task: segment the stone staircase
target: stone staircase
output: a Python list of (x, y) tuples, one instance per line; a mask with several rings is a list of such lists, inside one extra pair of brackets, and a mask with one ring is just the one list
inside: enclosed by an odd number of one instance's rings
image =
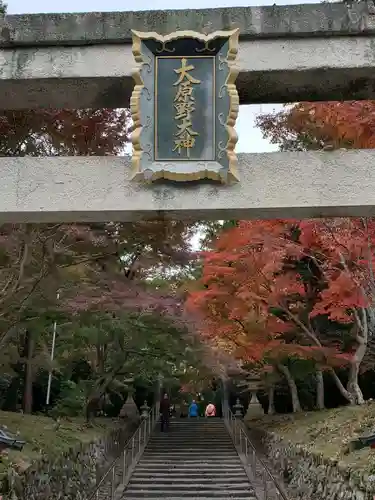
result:
[(135, 469), (125, 490), (123, 499), (132, 500), (141, 498), (170, 500), (197, 499), (239, 499), (256, 500), (255, 494), (228, 432), (222, 419), (217, 418), (205, 419), (188, 419), (172, 420), (169, 432), (161, 433), (158, 428), (152, 436), (146, 449)]

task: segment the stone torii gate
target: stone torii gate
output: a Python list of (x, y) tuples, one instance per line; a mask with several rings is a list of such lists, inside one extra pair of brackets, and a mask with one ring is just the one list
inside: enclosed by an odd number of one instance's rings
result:
[[(0, 20), (0, 109), (44, 108), (128, 107), (133, 86), (132, 71), (134, 64), (131, 48), (131, 29), (165, 34), (178, 30), (204, 31), (208, 23), (211, 31), (239, 28), (240, 40), (237, 87), (241, 104), (322, 100), (373, 99), (375, 95), (375, 9), (371, 3), (354, 4), (351, 8), (339, 3), (290, 6), (149, 12), (14, 15)], [(236, 218), (297, 218), (327, 216), (375, 216), (375, 150), (340, 150), (333, 152), (245, 154), (238, 155), (240, 182), (233, 185), (220, 185), (207, 182), (191, 183), (158, 182), (150, 185), (130, 181), (130, 158), (116, 157), (0, 158), (0, 221), (14, 222), (129, 221), (145, 218), (184, 218), (207, 219)]]

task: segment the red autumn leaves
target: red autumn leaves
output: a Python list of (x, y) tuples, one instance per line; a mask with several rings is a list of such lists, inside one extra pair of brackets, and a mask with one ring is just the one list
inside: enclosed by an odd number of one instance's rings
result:
[[(236, 227), (221, 233), (212, 250), (203, 254), (203, 274), (200, 282), (201, 289), (190, 294), (187, 306), (196, 309), (205, 315), (201, 332), (203, 336), (218, 345), (229, 350), (245, 361), (262, 362), (266, 359), (271, 363), (289, 356), (295, 356), (314, 360), (322, 365), (335, 365), (349, 362), (355, 348), (358, 310), (368, 307), (372, 302), (372, 270), (374, 229), (373, 224), (359, 219), (333, 219), (297, 221), (278, 220), (270, 221), (242, 221)], [(344, 329), (354, 340), (344, 346), (339, 337), (327, 333), (324, 322)]]

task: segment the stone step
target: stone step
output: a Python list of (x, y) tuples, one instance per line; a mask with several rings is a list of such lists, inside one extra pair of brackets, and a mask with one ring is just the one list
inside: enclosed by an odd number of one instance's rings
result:
[(191, 461), (177, 462), (179, 463), (174, 462), (166, 463), (166, 461), (157, 462), (151, 461), (147, 461), (142, 459), (137, 466), (139, 469), (143, 468), (151, 469), (178, 469), (176, 468), (187, 470), (197, 470), (198, 466), (199, 470), (218, 470), (216, 471), (225, 470), (237, 470), (240, 466), (242, 467), (241, 463), (237, 461), (232, 463), (228, 463), (224, 462), (216, 463), (196, 461), (192, 462)]
[(165, 453), (161, 453), (163, 454), (147, 455), (141, 458), (141, 462), (165, 463), (169, 464), (179, 462), (189, 462), (211, 464), (216, 465), (225, 464), (238, 463), (238, 457), (233, 454), (229, 454), (217, 455), (213, 457), (209, 455), (190, 454), (176, 455)]
[(224, 453), (213, 456), (208, 454), (200, 454), (188, 453), (179, 455), (166, 452), (158, 453), (148, 455), (147, 453), (141, 457), (141, 461), (145, 461), (157, 463), (171, 462), (175, 460), (186, 462), (192, 461), (193, 462), (201, 462), (208, 463), (219, 464), (225, 461), (229, 463), (238, 462), (238, 456), (231, 453), (227, 454)]
[(211, 421), (203, 419), (192, 419), (190, 420), (186, 420), (178, 422), (173, 420), (169, 421), (171, 427), (176, 428), (180, 428), (185, 430), (189, 430), (193, 428), (214, 429), (212, 430), (227, 428), (224, 422), (219, 420), (215, 421)]
[(178, 468), (188, 470), (195, 470), (193, 469), (202, 470), (200, 469), (210, 470), (214, 471), (215, 470), (219, 471), (227, 469), (228, 470), (235, 470), (239, 468), (242, 469), (242, 463), (237, 461), (229, 462), (225, 461), (219, 462), (209, 462), (196, 460), (192, 461), (191, 460), (177, 461), (169, 461), (165, 460), (156, 462), (154, 461), (143, 460), (136, 466), (142, 468), (142, 467), (149, 468), (158, 469), (162, 471), (166, 469), (174, 469)]
[(177, 421), (172, 420), (168, 432), (155, 432), (151, 438), (145, 451), (133, 473), (127, 486), (123, 499), (131, 500), (142, 498), (151, 500), (155, 499), (166, 500), (192, 500), (196, 499), (213, 500), (217, 499), (224, 500), (256, 500), (255, 494), (225, 425), (222, 420), (188, 419)]
[(220, 421), (210, 421), (202, 419), (190, 419), (192, 420), (187, 420), (179, 422), (171, 420), (169, 422), (171, 427), (184, 429), (185, 430), (189, 430), (193, 428), (210, 429), (221, 429), (226, 428), (225, 422), (218, 420)]
[(197, 417), (193, 417), (181, 419), (175, 418), (171, 417), (173, 418), (170, 418), (170, 422), (174, 425), (193, 425), (197, 424), (210, 426), (221, 425), (225, 425), (224, 420), (220, 418), (215, 418)]
[(143, 458), (145, 460), (168, 461), (177, 460), (181, 460), (185, 461), (188, 460), (217, 463), (218, 462), (238, 460), (238, 456), (236, 456), (234, 452), (222, 453), (215, 454), (214, 458), (211, 453), (184, 453), (180, 454), (174, 453), (170, 453), (166, 450), (160, 453), (145, 454)]
[(194, 445), (198, 448), (204, 448), (207, 446), (233, 446), (233, 442), (230, 438), (225, 440), (218, 437), (214, 439), (205, 439), (199, 440), (199, 443), (195, 443), (195, 437), (190, 440), (186, 439), (181, 439), (177, 436), (173, 436), (172, 433), (157, 439), (151, 439), (148, 444), (148, 446), (157, 446), (170, 444), (176, 446), (190, 446)]
[[(193, 429), (199, 430), (203, 430), (207, 432), (215, 432), (220, 431), (227, 428), (223, 422), (218, 422), (215, 424), (210, 424), (204, 421), (198, 421), (194, 421), (179, 423), (178, 424), (170, 421), (169, 424), (170, 428), (175, 429), (180, 429), (184, 432), (192, 432)], [(157, 433), (161, 427), (156, 427), (156, 431)]]
[(232, 449), (228, 450), (218, 451), (216, 454), (216, 449), (206, 450), (193, 449), (181, 450), (180, 452), (172, 450), (168, 450), (167, 448), (159, 449), (159, 451), (153, 450), (150, 451), (146, 448), (144, 455), (152, 458), (158, 456), (162, 458), (167, 455), (173, 458), (176, 457), (176, 458), (193, 455), (199, 457), (203, 457), (206, 461), (207, 457), (213, 460), (218, 459), (222, 460), (222, 458), (229, 455), (231, 460), (234, 457), (238, 458), (237, 452), (233, 446)]
[[(232, 490), (247, 490), (251, 489), (248, 481), (239, 481), (235, 483), (228, 483), (228, 481), (223, 483), (214, 484), (209, 482), (202, 483), (199, 481), (194, 481), (193, 483), (185, 482), (174, 482), (170, 484), (156, 483), (152, 485), (153, 489), (158, 490), (166, 488), (167, 489), (179, 489), (180, 491), (198, 489), (213, 490), (211, 489), (223, 490), (221, 489)], [(135, 481), (131, 480), (129, 483), (129, 488), (140, 489), (148, 489), (149, 485), (143, 484), (143, 482)]]
[(237, 471), (229, 471), (227, 472), (214, 470), (204, 469), (197, 471), (183, 469), (179, 468), (174, 470), (166, 468), (162, 470), (157, 469), (155, 470), (143, 469), (139, 471), (142, 475), (135, 477), (145, 478), (145, 474), (149, 477), (166, 477), (177, 478), (182, 477), (193, 480), (196, 479), (198, 474), (200, 473), (200, 477), (204, 478), (217, 477), (239, 479), (243, 477), (244, 470), (239, 467)]
[(226, 429), (215, 429), (215, 431), (210, 431), (206, 429), (191, 429), (189, 432), (184, 430), (180, 430), (172, 427), (170, 427), (167, 431), (159, 433), (155, 435), (150, 439), (160, 439), (169, 437), (173, 437), (177, 439), (183, 439), (192, 437), (192, 438), (196, 437), (196, 433), (202, 433), (202, 439), (206, 439), (211, 440), (216, 438), (218, 439), (229, 440), (231, 436), (227, 435), (222, 436), (222, 433), (227, 432)]
[(247, 481), (247, 476), (244, 471), (232, 472), (223, 472), (203, 471), (188, 472), (178, 470), (180, 471), (168, 471), (168, 473), (160, 473), (153, 471), (135, 471), (131, 477), (142, 480), (151, 480), (156, 481), (163, 480), (167, 477), (172, 480), (190, 481), (199, 478), (203, 480), (209, 480), (228, 481), (228, 480), (232, 481), (246, 479)]
[[(136, 493), (135, 495), (123, 497), (123, 500), (136, 500), (140, 498), (151, 498), (154, 500), (185, 500), (186, 497), (165, 495), (161, 495), (159, 492), (154, 494), (152, 493), (148, 493), (148, 496), (143, 494)], [(214, 496), (215, 499), (228, 500), (228, 499), (233, 500), (244, 500), (242, 499), (251, 500), (257, 500), (257, 498), (252, 494), (249, 495), (248, 493), (242, 496), (234, 495), (228, 496), (227, 494), (223, 493)], [(213, 496), (211, 493), (209, 496), (188, 496), (189, 500), (212, 500)]]
[(235, 461), (237, 462), (238, 458), (233, 452), (217, 454), (213, 458), (212, 454), (206, 453), (170, 453), (166, 452), (162, 453), (158, 452), (160, 453), (147, 454), (141, 459), (144, 460), (160, 462), (170, 462), (174, 460), (179, 460), (199, 462), (205, 462), (220, 463), (224, 461), (229, 463)]
[(147, 451), (159, 450), (161, 448), (179, 450), (192, 450), (203, 451), (220, 450), (224, 451), (231, 450), (235, 450), (233, 443), (200, 443), (199, 446), (194, 446), (194, 444), (184, 443), (176, 443), (173, 441), (163, 441), (159, 443), (150, 443), (147, 447)]
[[(195, 431), (206, 432), (210, 434), (221, 432), (227, 429), (225, 424), (221, 423), (218, 425), (211, 425), (195, 423), (188, 425), (184, 424), (176, 425), (170, 422), (169, 429), (173, 431), (181, 431), (182, 433), (189, 434), (193, 433), (195, 429)], [(157, 434), (162, 434), (161, 429), (161, 423), (159, 423), (155, 430)]]
[(134, 474), (129, 484), (140, 484), (147, 485), (151, 484), (160, 485), (170, 485), (183, 484), (189, 486), (194, 484), (213, 485), (219, 485), (221, 487), (233, 485), (235, 480), (237, 484), (244, 484), (248, 486), (248, 478), (245, 473), (241, 476), (231, 476), (227, 477), (213, 476), (203, 476), (201, 475), (195, 478), (176, 476), (172, 477), (168, 474), (160, 477), (151, 476), (145, 477)]
[[(150, 438), (150, 442), (159, 442), (165, 440), (173, 440), (179, 442), (183, 442), (186, 438), (181, 436), (179, 432), (173, 430), (169, 430), (169, 431), (161, 433)], [(201, 436), (202, 442), (222, 442), (231, 443), (232, 441), (229, 435), (227, 436), (222, 436), (221, 433), (217, 433), (217, 435)], [(191, 436), (195, 442), (196, 436), (196, 432), (191, 434)]]
[[(183, 441), (187, 437), (177, 430), (173, 429), (169, 429), (168, 431), (157, 434), (151, 437), (151, 441), (159, 441), (165, 439), (174, 439), (177, 441)], [(206, 433), (205, 432), (206, 436), (201, 436), (202, 441), (208, 441), (212, 442), (217, 440), (226, 442), (231, 444), (232, 440), (229, 435), (225, 436), (222, 435), (222, 432), (214, 433)], [(192, 436), (195, 440), (196, 436), (196, 432), (192, 432), (191, 435), (189, 432), (188, 436)]]
[(177, 490), (160, 491), (156, 491), (152, 489), (136, 490), (127, 489), (124, 499), (128, 500), (131, 498), (158, 498), (163, 499), (170, 498), (183, 499), (187, 498), (190, 500), (194, 498), (199, 499), (205, 498), (207, 499), (218, 498), (227, 500), (228, 499), (237, 499), (256, 500), (256, 497), (253, 491), (201, 491), (203, 490), (181, 492)]
[(216, 441), (208, 442), (200, 442), (199, 445), (194, 445), (194, 440), (188, 441), (176, 441), (171, 438), (170, 439), (160, 440), (160, 442), (150, 441), (147, 447), (147, 450), (162, 447), (171, 447), (181, 449), (188, 448), (192, 448), (200, 450), (209, 450), (213, 448), (216, 449), (234, 449), (233, 441), (225, 442), (214, 442)]
[(218, 429), (227, 428), (224, 422), (220, 420), (213, 421), (213, 420), (198, 419), (190, 420), (179, 421), (171, 420), (169, 422), (171, 427), (184, 429), (188, 430), (192, 428)]
[(222, 443), (218, 442), (204, 443), (195, 444), (193, 440), (187, 440), (183, 442), (177, 442), (172, 439), (168, 439), (156, 443), (154, 442), (150, 442), (147, 447), (147, 450), (155, 448), (162, 446), (163, 447), (174, 447), (180, 449), (189, 448), (189, 449), (193, 448), (199, 450), (204, 450), (208, 451), (213, 448), (224, 449), (229, 449), (227, 448), (235, 449), (233, 443), (234, 442)]
[(167, 465), (166, 467), (141, 465), (137, 466), (136, 471), (145, 474), (180, 474), (191, 477), (190, 476), (198, 473), (207, 474), (212, 474), (221, 475), (226, 474), (230, 475), (238, 473), (237, 472), (242, 474), (243, 470), (242, 465), (237, 465), (234, 467), (207, 467), (202, 465), (201, 467), (193, 467), (177, 465)]
[(226, 433), (227, 431), (223, 429), (217, 430), (214, 432), (210, 432), (204, 429), (200, 430), (196, 429), (192, 429), (191, 432), (186, 432), (173, 428), (169, 428), (167, 431), (158, 433), (151, 437), (151, 440), (156, 440), (160, 439), (173, 438), (181, 440), (187, 436), (192, 437), (196, 437), (197, 432), (201, 434), (202, 440), (213, 440), (217, 439), (219, 440), (230, 441), (231, 439), (229, 435), (223, 435), (224, 430)]
[(196, 452), (195, 450), (184, 452), (176, 452), (165, 450), (161, 450), (158, 452), (154, 451), (150, 452), (146, 449), (145, 453), (142, 457), (149, 460), (155, 459), (160, 460), (168, 459), (167, 460), (179, 459), (184, 460), (188, 457), (194, 460), (198, 459), (202, 459), (202, 461), (221, 461), (226, 458), (229, 460), (227, 461), (238, 460), (238, 456), (234, 448), (230, 451), (220, 453), (216, 453), (214, 449), (210, 451), (200, 452)]

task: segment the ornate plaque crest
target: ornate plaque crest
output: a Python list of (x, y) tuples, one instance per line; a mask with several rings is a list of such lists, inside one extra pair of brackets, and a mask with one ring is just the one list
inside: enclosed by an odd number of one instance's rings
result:
[(239, 71), (234, 65), (238, 49), (239, 29), (230, 31), (218, 31), (208, 35), (190, 31), (182, 31), (163, 36), (156, 33), (145, 33), (133, 31), (133, 54), (139, 66), (134, 74), (135, 86), (131, 99), (131, 110), (134, 126), (132, 135), (133, 153), (133, 179), (151, 182), (161, 178), (177, 181), (189, 181), (203, 179), (219, 180), (224, 183), (237, 182), (237, 159), (234, 149), (238, 138), (234, 129), (239, 107), (239, 100), (235, 82)]

